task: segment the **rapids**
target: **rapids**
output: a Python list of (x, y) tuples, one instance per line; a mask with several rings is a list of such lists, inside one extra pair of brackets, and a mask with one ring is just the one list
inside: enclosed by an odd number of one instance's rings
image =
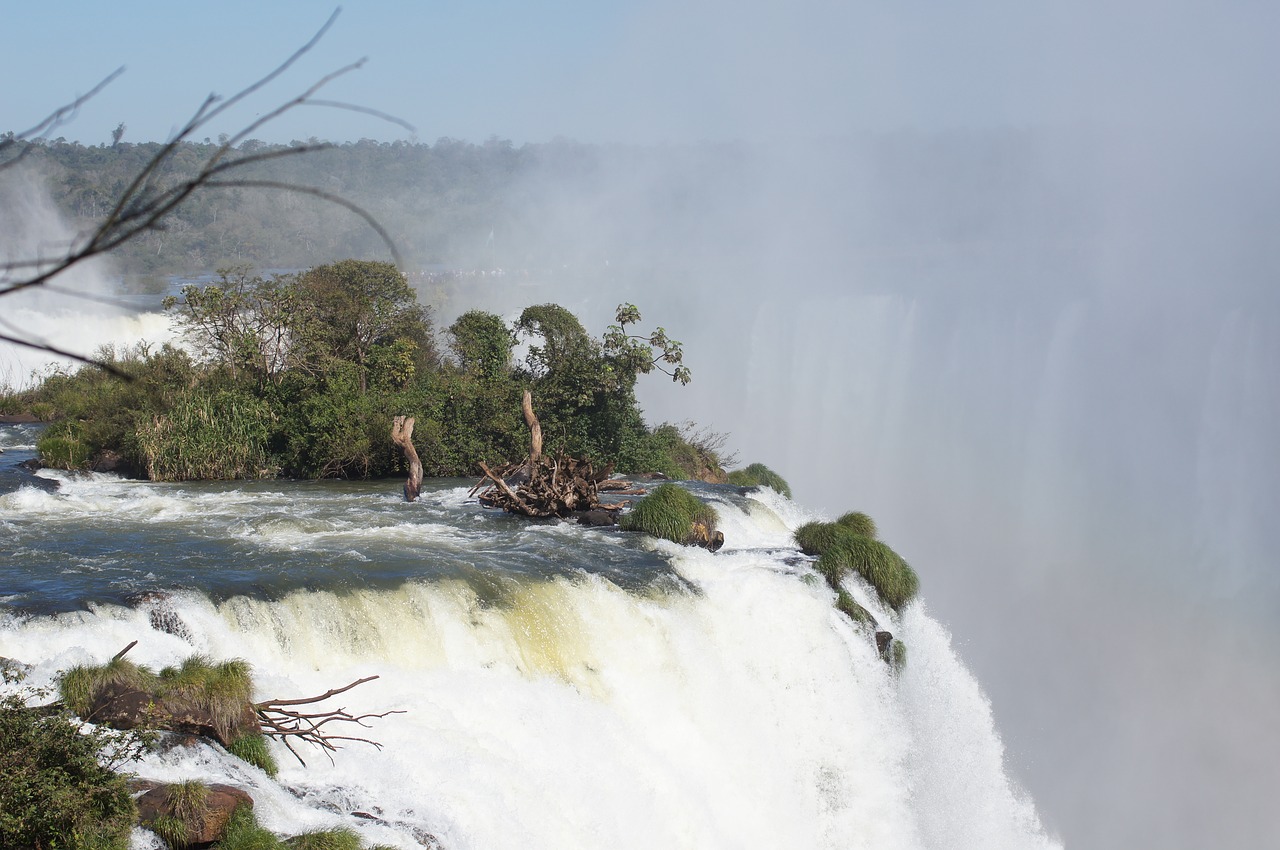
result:
[[(304, 750), (305, 768), (278, 745), (279, 782), (207, 745), (148, 755), (134, 770), (145, 778), (234, 782), (252, 790), (261, 823), (280, 834), (339, 825), (355, 829), (366, 843), (454, 848), (1026, 848), (1059, 846), (1042, 830), (1033, 806), (1008, 779), (988, 701), (923, 601), (892, 617), (856, 579), (848, 589), (909, 647), (908, 666), (897, 676), (879, 659), (870, 640), (832, 607), (832, 595), (791, 541), (791, 530), (816, 515), (777, 494), (698, 485), (695, 491), (718, 508), (727, 544), (718, 554), (565, 523), (528, 523), (482, 510), (459, 481), (429, 481), (420, 503), (402, 504), (396, 487), (383, 483), (156, 484), (42, 472), (56, 490), (0, 482), (0, 526), (7, 550), (0, 655), (35, 665), (28, 683), (42, 686), (72, 664), (104, 661), (133, 639), (132, 661), (162, 667), (196, 652), (251, 661), (259, 698), (306, 697), (369, 675), (381, 677), (341, 697), (351, 712), (396, 711), (361, 732), (384, 744), (380, 751), (354, 742), (328, 759)], [(5, 468), (29, 453), (30, 431), (3, 427)]]

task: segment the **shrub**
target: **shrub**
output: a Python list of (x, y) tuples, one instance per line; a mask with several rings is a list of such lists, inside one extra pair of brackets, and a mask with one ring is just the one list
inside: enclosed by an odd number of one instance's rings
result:
[(88, 464), (90, 451), (83, 438), (83, 427), (77, 422), (66, 421), (50, 427), (43, 433), (37, 442), (37, 449), (43, 464), (51, 468), (72, 470), (85, 468)]
[(656, 488), (619, 519), (619, 525), (623, 530), (640, 531), (681, 544), (686, 543), (693, 533), (695, 523), (703, 525), (709, 534), (714, 534), (718, 518), (714, 508), (704, 503), (686, 489), (676, 484), (668, 483)]
[(267, 451), (272, 415), (266, 404), (246, 394), (222, 391), (214, 393), (188, 392), (179, 397), (168, 413), (154, 416), (138, 428), (137, 437), (145, 463), (148, 477), (155, 481), (224, 480), (262, 477), (273, 470)]
[(835, 521), (836, 525), (852, 530), (856, 534), (873, 539), (877, 537), (877, 529), (874, 520), (866, 514), (861, 512), (850, 512), (841, 516)]
[(60, 848), (64, 850), (125, 850), (129, 845), (129, 834), (137, 812), (125, 780), (100, 763), (100, 752), (111, 741), (105, 731), (92, 729), (83, 734), (78, 724), (64, 714), (44, 714), (27, 708), (20, 697), (12, 694), (0, 700), (0, 846), (16, 848)]
[(728, 477), (729, 483), (738, 486), (748, 487), (759, 486), (767, 486), (789, 499), (792, 497), (791, 489), (783, 478), (763, 464), (759, 463), (753, 463), (741, 470), (736, 470), (730, 473)]

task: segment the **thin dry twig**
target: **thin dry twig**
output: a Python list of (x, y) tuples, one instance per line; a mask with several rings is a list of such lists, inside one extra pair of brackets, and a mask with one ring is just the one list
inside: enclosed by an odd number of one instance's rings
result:
[[(216, 189), (252, 188), (296, 192), (316, 197), (350, 210), (375, 231), (387, 247), (397, 265), (404, 263), (390, 235), (367, 210), (346, 199), (321, 189), (237, 176), (252, 166), (286, 156), (298, 156), (331, 146), (322, 143), (231, 156), (236, 147), (265, 125), (298, 106), (319, 106), (352, 110), (374, 115), (413, 130), (408, 123), (379, 111), (343, 103), (313, 98), (315, 94), (334, 80), (363, 66), (363, 59), (330, 72), (292, 98), (253, 121), (220, 144), (203, 162), (193, 177), (163, 186), (161, 178), (183, 144), (222, 114), (280, 76), (317, 44), (334, 22), (340, 10), (336, 10), (314, 36), (272, 71), (227, 99), (210, 94), (190, 118), (127, 185), (108, 214), (92, 233), (76, 241), (54, 258), (21, 258), (0, 264), (0, 297), (43, 285), (74, 266), (115, 249), (148, 232), (163, 230), (166, 219), (198, 192)], [(0, 152), (58, 126), (117, 76), (124, 68), (115, 71), (86, 94), (58, 109), (38, 125), (19, 135), (0, 141)], [(129, 377), (108, 363), (15, 333), (0, 332), (0, 341), (44, 351), (103, 368), (122, 377)], [(29, 144), (0, 166), (0, 170), (11, 165), (31, 149)]]

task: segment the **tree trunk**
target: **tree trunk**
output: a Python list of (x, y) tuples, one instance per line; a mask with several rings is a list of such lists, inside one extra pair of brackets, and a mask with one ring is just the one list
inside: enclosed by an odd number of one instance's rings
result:
[(423, 469), (418, 455), (412, 443), (412, 433), (415, 421), (414, 417), (394, 416), (391, 432), (391, 438), (394, 444), (400, 448), (409, 466), (409, 476), (404, 485), (404, 495), (406, 501), (411, 502), (417, 498), (420, 491), (423, 475)]
[(531, 441), (530, 462), (531, 468), (539, 461), (542, 451), (542, 432), (540, 424), (533, 410), (530, 390), (526, 389), (523, 393), (522, 404), (523, 415), (530, 431)]

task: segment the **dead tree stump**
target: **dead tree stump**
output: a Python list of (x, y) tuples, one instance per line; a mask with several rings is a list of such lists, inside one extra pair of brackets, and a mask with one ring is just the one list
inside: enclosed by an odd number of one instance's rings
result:
[(522, 399), (522, 409), (526, 423), (530, 431), (531, 444), (530, 459), (529, 457), (531, 467), (537, 464), (541, 457), (542, 451), (542, 432), (540, 424), (533, 410), (530, 390), (525, 388)]
[(404, 496), (406, 501), (411, 502), (419, 496), (423, 475), (423, 469), (418, 455), (412, 443), (412, 433), (415, 421), (413, 417), (399, 415), (394, 417), (391, 432), (391, 438), (394, 444), (400, 448), (409, 467), (409, 474), (404, 486)]

